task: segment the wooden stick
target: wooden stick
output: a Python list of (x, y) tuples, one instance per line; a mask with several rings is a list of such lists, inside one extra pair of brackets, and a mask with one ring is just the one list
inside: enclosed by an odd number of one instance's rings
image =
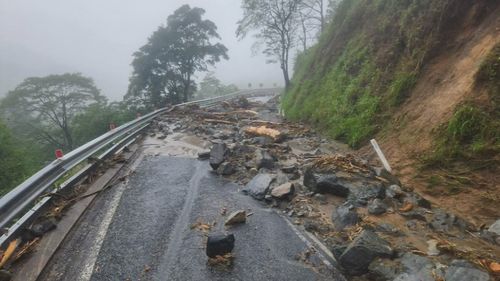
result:
[(379, 146), (375, 139), (373, 139), (370, 141), (372, 146), (377, 154), (382, 163), (384, 167), (388, 172), (392, 173), (392, 170), (385, 156)]

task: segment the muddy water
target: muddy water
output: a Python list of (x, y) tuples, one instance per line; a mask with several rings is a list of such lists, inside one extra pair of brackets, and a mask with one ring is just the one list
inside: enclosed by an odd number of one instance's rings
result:
[(161, 140), (155, 137), (148, 137), (143, 141), (144, 153), (145, 155), (154, 156), (169, 156), (173, 157), (196, 158), (199, 152), (207, 151), (211, 144), (207, 141), (200, 138), (194, 135), (183, 133), (174, 133), (166, 137), (168, 138)]

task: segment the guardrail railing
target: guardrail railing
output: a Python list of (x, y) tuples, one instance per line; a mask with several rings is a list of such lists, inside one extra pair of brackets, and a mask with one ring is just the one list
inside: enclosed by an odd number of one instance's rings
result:
[(0, 198), (0, 230), (7, 230), (0, 238), (0, 247), (3, 247), (28, 226), (44, 211), (51, 201), (51, 196), (42, 196), (49, 192), (53, 193), (73, 186), (89, 173), (98, 163), (90, 164), (86, 166), (57, 188), (53, 185), (72, 169), (87, 160), (88, 158), (114, 143), (114, 145), (97, 158), (104, 159), (113, 154), (128, 143), (145, 128), (149, 125), (154, 118), (174, 108), (196, 104), (202, 107), (211, 107), (221, 102), (237, 98), (242, 96), (249, 97), (263, 95), (270, 95), (279, 93), (281, 89), (271, 89), (245, 90), (222, 96), (189, 102), (176, 105), (170, 108), (163, 108), (136, 119), (114, 129), (70, 152), (64, 156), (52, 162), (5, 195)]

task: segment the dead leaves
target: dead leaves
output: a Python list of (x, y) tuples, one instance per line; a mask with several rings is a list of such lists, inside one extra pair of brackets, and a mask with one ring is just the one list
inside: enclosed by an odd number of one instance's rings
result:
[(364, 164), (355, 159), (355, 157), (349, 154), (345, 155), (336, 154), (334, 155), (330, 155), (321, 157), (315, 160), (312, 164), (316, 167), (321, 168), (337, 169), (338, 168), (348, 172), (357, 173), (363, 172), (364, 173), (368, 173), (369, 171), (368, 167)]
[(208, 265), (211, 266), (220, 266), (227, 267), (232, 265), (235, 258), (232, 253), (228, 253), (222, 256), (217, 256), (214, 258), (209, 258), (207, 262)]
[(212, 228), (214, 225), (215, 227), (215, 222), (211, 224), (205, 223), (200, 220), (199, 220), (190, 226), (191, 229), (196, 229), (196, 230), (201, 232), (205, 234), (208, 234)]
[(407, 212), (411, 211), (414, 207), (414, 205), (412, 203), (408, 202), (407, 202), (398, 210), (401, 212)]

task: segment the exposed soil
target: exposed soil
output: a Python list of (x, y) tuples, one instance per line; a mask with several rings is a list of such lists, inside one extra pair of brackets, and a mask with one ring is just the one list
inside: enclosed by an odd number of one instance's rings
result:
[[(492, 222), (500, 217), (500, 167), (491, 167), (487, 170), (459, 173), (459, 175), (450, 175), (445, 170), (423, 171), (418, 170), (422, 156), (429, 154), (433, 148), (433, 144), (438, 128), (449, 120), (457, 106), (466, 100), (480, 101), (484, 96), (474, 84), (474, 77), (483, 59), (500, 40), (500, 7), (497, 7), (480, 25), (475, 24), (474, 8), (470, 10), (468, 15), (455, 29), (460, 30), (454, 38), (448, 38), (439, 54), (433, 58), (423, 71), (409, 98), (393, 118), (391, 128), (379, 134), (376, 138), (393, 168), (405, 185), (410, 186), (425, 194), (429, 200), (466, 218), (478, 225)], [(376, 161), (376, 157), (370, 145), (358, 150), (359, 154)]]

